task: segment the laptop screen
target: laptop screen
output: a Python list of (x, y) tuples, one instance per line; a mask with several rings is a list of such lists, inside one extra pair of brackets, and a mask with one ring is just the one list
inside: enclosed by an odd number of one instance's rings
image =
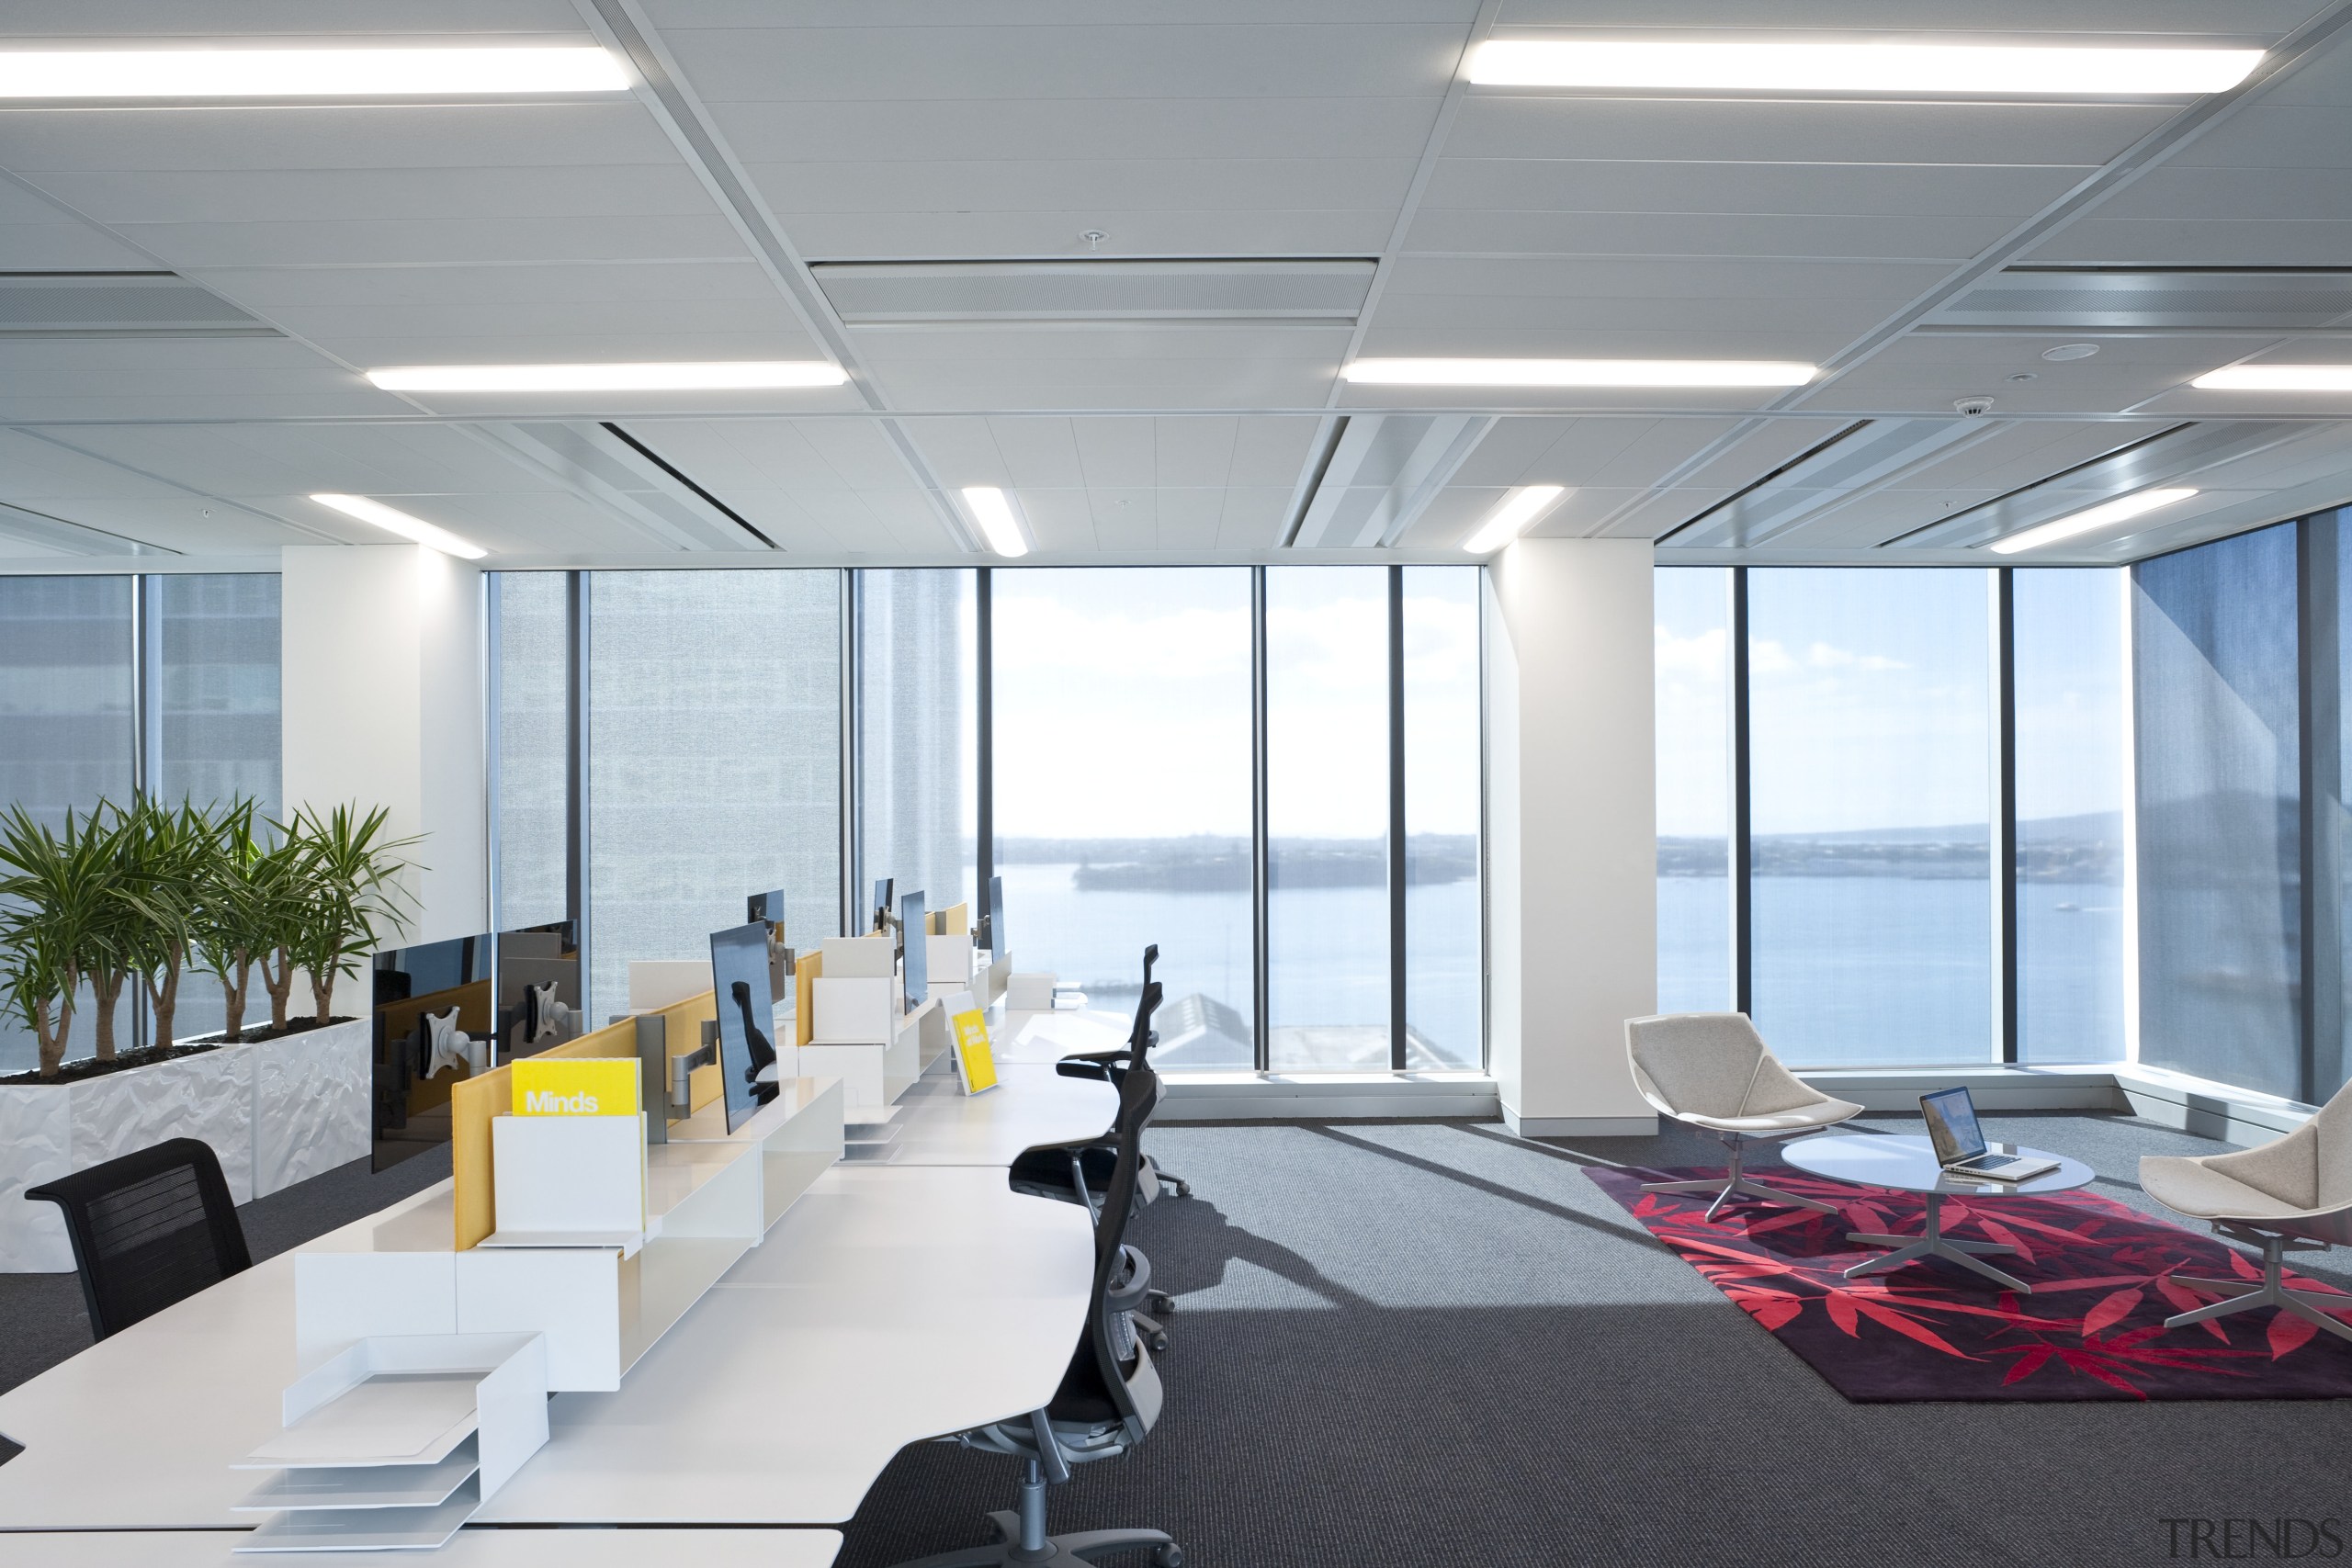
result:
[(1948, 1166), (1984, 1155), (1987, 1145), (1977, 1121), (1969, 1091), (1963, 1087), (1920, 1097), (1922, 1111), (1939, 1164)]

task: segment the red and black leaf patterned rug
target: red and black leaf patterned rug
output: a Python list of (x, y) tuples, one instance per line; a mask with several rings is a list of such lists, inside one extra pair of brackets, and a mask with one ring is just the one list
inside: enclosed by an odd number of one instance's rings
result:
[[(2291, 1314), (2264, 1308), (2171, 1330), (2163, 1320), (2220, 1296), (2183, 1277), (2260, 1278), (2249, 1257), (2215, 1237), (2156, 1221), (2112, 1200), (2085, 1192), (1992, 1200), (1946, 1199), (1945, 1230), (2016, 1247), (2018, 1256), (1994, 1261), (2037, 1288), (2020, 1295), (1947, 1263), (1929, 1260), (1847, 1281), (1842, 1270), (1881, 1251), (1848, 1241), (1848, 1231), (1916, 1235), (1924, 1227), (1922, 1197), (1832, 1182), (1779, 1167), (1761, 1176), (1772, 1186), (1841, 1206), (1836, 1215), (1736, 1201), (1707, 1224), (1708, 1195), (1644, 1193), (1643, 1182), (1721, 1176), (1721, 1171), (1587, 1167), (1594, 1182), (1847, 1398), (1857, 1402), (2262, 1399), (2352, 1397), (2352, 1345)], [(2352, 1314), (2352, 1296), (2306, 1279), (2304, 1286), (2334, 1294)]]

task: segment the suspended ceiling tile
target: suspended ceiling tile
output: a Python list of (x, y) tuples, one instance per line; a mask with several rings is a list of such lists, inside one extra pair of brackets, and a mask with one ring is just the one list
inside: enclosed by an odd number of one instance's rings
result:
[(1230, 487), (1223, 491), (1214, 547), (1219, 550), (1257, 551), (1276, 548), (1287, 520), (1292, 491), (1287, 485), (1279, 487)]
[(1444, 148), (1449, 158), (1514, 160), (1621, 160), (1630, 163), (1980, 165), (2087, 165), (2104, 163), (2177, 111), (2170, 107), (2141, 104), (1913, 103), (1609, 97), (1478, 90), (1466, 97)]
[(2015, 221), (2007, 215), (1810, 216), (1771, 213), (1751, 214), (1561, 211), (1530, 208), (1449, 210), (1419, 209), (1409, 231), (1407, 248), (1415, 253), (1530, 254), (1588, 256), (1774, 256), (1964, 262), (1997, 240)]
[(1290, 158), (1419, 160), (1436, 116), (1435, 99), (1358, 98), (1185, 98), (1151, 95), (1115, 99), (995, 99), (959, 96), (922, 100), (735, 102), (714, 106), (713, 115), (739, 159), (751, 165), (800, 162), (859, 166), (980, 155), (1019, 159), (1155, 160), (1159, 159), (1253, 160), (1276, 148)]
[(523, 103), (504, 105), (343, 105), (302, 107), (218, 105), (188, 108), (159, 107), (119, 113), (55, 108), (0, 109), (0, 129), (7, 147), (6, 166), (41, 184), (44, 176), (79, 171), (182, 172), (206, 178), (229, 171), (462, 170), (486, 167), (544, 168), (676, 165), (679, 156), (650, 113), (631, 98), (592, 103)]

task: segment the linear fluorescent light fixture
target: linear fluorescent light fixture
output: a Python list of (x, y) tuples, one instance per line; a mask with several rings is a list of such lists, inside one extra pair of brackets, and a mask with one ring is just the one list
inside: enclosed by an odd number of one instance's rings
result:
[(2194, 488), (2168, 488), (2151, 490), (2122, 497), (2023, 531), (1990, 544), (1988, 547), (1996, 554), (2008, 555), (2066, 539), (2167, 506), (2199, 494)]
[(313, 493), (309, 499), (358, 520), (450, 555), (468, 559), (482, 558), (487, 551), (446, 530), (368, 498), (339, 493)]
[(1512, 541), (1566, 493), (1563, 486), (1546, 484), (1520, 488), (1505, 498), (1464, 542), (1463, 547), (1468, 553), (1487, 554)]
[(1544, 388), (1781, 388), (1806, 385), (1818, 374), (1816, 367), (1801, 363), (1756, 361), (1448, 358), (1363, 358), (1344, 366), (1341, 377), (1355, 384), (1387, 386)]
[(1762, 92), (1948, 93), (2031, 96), (2161, 96), (2215, 93), (2239, 85), (2263, 58), (2258, 50), (1949, 45), (1935, 43), (1842, 43), (1722, 40), (1662, 42), (1559, 39), (1503, 39), (1480, 44), (1470, 63), (1468, 80), (1477, 85)]
[(384, 367), (366, 371), (368, 381), (386, 390), (437, 392), (574, 392), (791, 389), (841, 386), (849, 379), (842, 368), (827, 361), (729, 362), (435, 366)]
[(1023, 556), (1028, 548), (1006, 496), (1000, 488), (987, 486), (964, 487), (961, 492), (969, 509), (979, 524), (989, 547), (998, 555), (1010, 558)]
[(2352, 391), (2352, 365), (2269, 365), (2226, 367), (2195, 378), (2189, 385), (2199, 389), (2244, 391)]
[(627, 91), (632, 80), (618, 58), (600, 47), (542, 48), (220, 49), (72, 51), (0, 50), (0, 99), (267, 97), (351, 97)]

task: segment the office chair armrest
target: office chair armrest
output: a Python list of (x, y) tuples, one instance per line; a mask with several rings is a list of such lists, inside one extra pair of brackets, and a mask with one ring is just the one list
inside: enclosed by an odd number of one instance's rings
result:
[(1076, 1054), (1063, 1057), (1056, 1064), (1058, 1076), (1091, 1078), (1102, 1081), (1114, 1081), (1114, 1069), (1125, 1066), (1128, 1053), (1123, 1049), (1114, 1051)]
[(1122, 1244), (1122, 1250), (1126, 1269), (1126, 1278), (1111, 1285), (1105, 1292), (1104, 1303), (1106, 1309), (1114, 1313), (1141, 1312), (1150, 1292), (1150, 1265), (1148, 1258), (1133, 1247)]

